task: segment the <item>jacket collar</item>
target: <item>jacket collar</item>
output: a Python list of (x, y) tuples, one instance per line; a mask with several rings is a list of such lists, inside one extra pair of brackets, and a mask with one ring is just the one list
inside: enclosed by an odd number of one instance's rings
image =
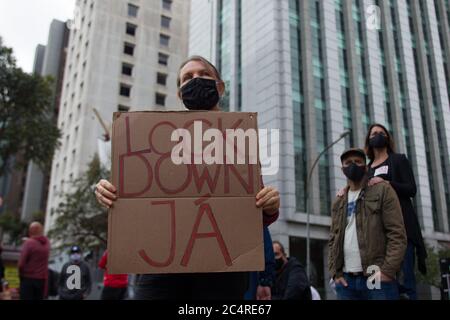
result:
[[(366, 174), (362, 182), (362, 189), (358, 197), (358, 201), (361, 198), (363, 198), (365, 194), (368, 187), (368, 183), (369, 179), (368, 175)], [(350, 189), (349, 185), (348, 184), (345, 188), (345, 194), (342, 198), (342, 199), (340, 203), (339, 209), (341, 209), (345, 206), (347, 205), (347, 201), (348, 197), (347, 196)]]

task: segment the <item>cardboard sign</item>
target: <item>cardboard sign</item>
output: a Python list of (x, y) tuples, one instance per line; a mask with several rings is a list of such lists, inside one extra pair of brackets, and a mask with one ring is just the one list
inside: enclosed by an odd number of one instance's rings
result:
[[(114, 114), (112, 138), (112, 182), (117, 188), (118, 199), (109, 213), (108, 248), (108, 270), (111, 274), (134, 273), (141, 274), (258, 271), (264, 270), (262, 211), (256, 207), (255, 196), (261, 188), (261, 180), (258, 153), (258, 140), (246, 139), (244, 144), (230, 140), (228, 130), (257, 131), (257, 118), (255, 113), (201, 112), (133, 112)], [(218, 155), (218, 148), (212, 152), (211, 146), (216, 140), (222, 143), (214, 145), (223, 147), (222, 161), (208, 162), (206, 155)], [(174, 160), (174, 148), (184, 145), (183, 163), (177, 164)], [(178, 139), (174, 131), (184, 128), (184, 133), (189, 133), (191, 139)], [(215, 139), (208, 138), (209, 129), (217, 129)], [(256, 146), (256, 162), (252, 158)], [(236, 162), (239, 155), (245, 161)]]

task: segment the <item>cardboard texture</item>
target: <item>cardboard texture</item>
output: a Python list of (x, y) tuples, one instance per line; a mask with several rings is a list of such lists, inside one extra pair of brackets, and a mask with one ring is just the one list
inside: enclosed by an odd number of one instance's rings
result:
[[(246, 154), (245, 164), (194, 164), (194, 150), (198, 158), (198, 146), (194, 147), (194, 138), (209, 128), (216, 128), (225, 133), (225, 129), (257, 129), (257, 117), (255, 113), (199, 112), (132, 112), (114, 114), (112, 138), (112, 183), (118, 188), (118, 199), (109, 213), (108, 238), (108, 270), (111, 274), (132, 273), (143, 274), (260, 271), (264, 269), (264, 260), (262, 226), (262, 211), (255, 206), (255, 197), (261, 186), (259, 157), (256, 165), (250, 163), (249, 151), (253, 146), (246, 140), (245, 150), (238, 150), (235, 142), (233, 151)], [(174, 164), (171, 158), (172, 148), (180, 142), (171, 142), (172, 131), (179, 128), (185, 128), (191, 133), (192, 141), (191, 158), (192, 164)], [(202, 121), (202, 131), (194, 130), (194, 121)], [(209, 141), (203, 143), (203, 148), (210, 145)], [(227, 142), (224, 138), (223, 145), (225, 151)], [(258, 152), (258, 138), (255, 143)]]

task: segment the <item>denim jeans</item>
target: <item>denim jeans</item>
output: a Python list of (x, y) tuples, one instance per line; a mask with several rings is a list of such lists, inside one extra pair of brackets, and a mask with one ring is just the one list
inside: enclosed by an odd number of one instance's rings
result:
[(417, 298), (416, 290), (415, 267), (415, 248), (414, 244), (408, 241), (407, 249), (404, 258), (402, 265), (402, 276), (403, 280), (399, 286), (399, 290), (401, 294), (406, 294), (410, 300), (416, 300)]
[(398, 285), (397, 281), (381, 282), (381, 289), (369, 289), (367, 286), (367, 281), (368, 277), (362, 276), (352, 276), (344, 273), (344, 277), (348, 285), (347, 287), (341, 284), (336, 284), (336, 290), (337, 296), (339, 300), (398, 300), (399, 296), (398, 289)]

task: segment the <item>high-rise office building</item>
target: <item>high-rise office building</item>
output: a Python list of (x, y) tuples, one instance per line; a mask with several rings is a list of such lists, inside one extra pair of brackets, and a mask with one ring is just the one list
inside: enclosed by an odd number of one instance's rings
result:
[[(259, 128), (280, 129), (280, 169), (277, 175), (264, 177), (265, 183), (277, 186), (280, 190), (282, 202), (280, 219), (271, 229), (273, 236), (284, 243), (291, 253), (305, 262), (306, 248), (307, 197), (310, 201), (312, 279), (315, 286), (328, 290), (327, 253), (327, 241), (329, 237), (330, 207), (337, 192), (346, 182), (341, 171), (340, 155), (345, 148), (352, 146), (363, 147), (368, 126), (372, 123), (382, 123), (393, 133), (398, 152), (406, 154), (412, 163), (418, 190), (414, 203), (426, 241), (431, 244), (450, 244), (450, 34), (450, 6), (448, 1), (380, 0), (192, 0), (189, 54), (202, 54), (217, 65), (229, 90), (222, 102), (222, 108), (233, 111), (258, 111)], [(310, 188), (307, 194), (306, 181), (310, 169), (318, 154), (349, 129), (352, 133), (332, 148), (321, 158), (313, 174)]]
[[(53, 20), (50, 26), (48, 41), (46, 46), (38, 45), (36, 49), (34, 68), (33, 72), (42, 76), (51, 76), (53, 80), (53, 102), (54, 106), (53, 111), (49, 116), (55, 118), (55, 124), (57, 119), (59, 103), (61, 95), (62, 83), (65, 64), (68, 40), (69, 30), (66, 23), (58, 20)], [(30, 162), (27, 167), (26, 176), (23, 194), (21, 217), (22, 221), (31, 222), (33, 215), (39, 212), (45, 212), (46, 209), (48, 186), (50, 174), (42, 172), (36, 164)]]
[[(9, 165), (11, 172), (5, 175), (0, 181), (0, 195), (4, 196), (5, 204), (0, 210), (7, 211), (19, 215), (24, 222), (30, 222), (33, 218), (35, 214), (45, 211), (47, 198), (47, 189), (49, 177), (49, 173), (44, 173), (35, 163), (31, 162), (27, 165), (25, 169), (18, 169), (14, 168), (14, 163), (20, 154), (13, 157), (9, 160)], [(64, 22), (53, 20), (50, 26), (47, 45), (38, 45), (36, 49), (33, 69), (33, 73), (42, 76), (51, 76), (53, 80), (53, 113), (47, 116), (54, 117), (56, 121), (58, 107), (65, 60), (65, 55), (69, 30)]]
[(122, 111), (180, 109), (182, 106), (176, 95), (176, 78), (179, 66), (187, 54), (190, 1), (172, 0), (145, 1), (141, 0), (114, 0), (106, 1), (78, 0), (76, 4), (76, 17), (71, 25), (61, 98), (59, 108), (58, 126), (62, 132), (61, 147), (56, 153), (53, 160), (48, 199), (46, 221), (46, 230), (50, 230), (55, 220), (54, 210), (62, 200), (61, 195), (70, 190), (70, 182), (78, 178), (87, 169), (87, 165), (98, 151), (98, 141), (105, 133), (94, 113), (94, 107), (104, 122), (111, 124), (113, 112)]

